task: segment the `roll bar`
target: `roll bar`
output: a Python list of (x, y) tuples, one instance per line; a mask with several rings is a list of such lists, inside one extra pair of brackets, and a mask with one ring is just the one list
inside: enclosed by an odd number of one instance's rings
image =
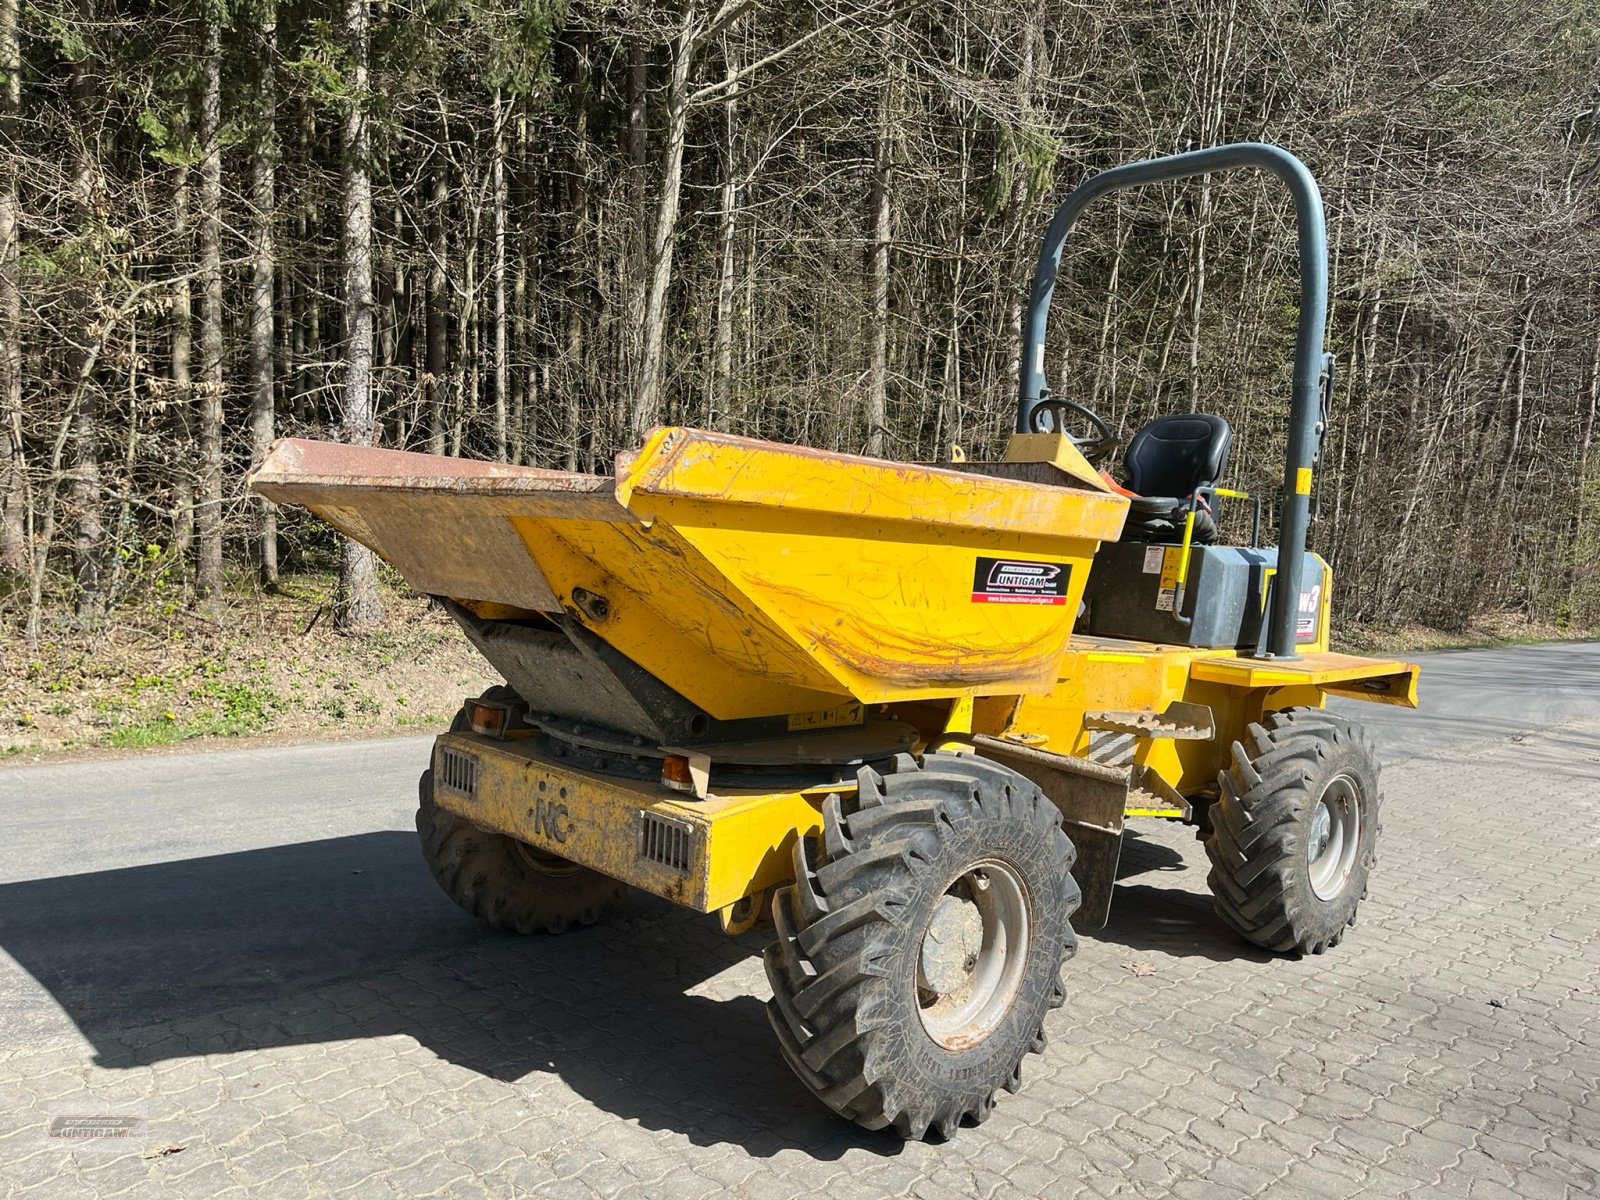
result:
[(1324, 370), (1323, 337), (1327, 306), (1327, 255), (1325, 222), (1320, 191), (1308, 168), (1296, 156), (1275, 145), (1249, 142), (1230, 144), (1126, 164), (1097, 173), (1076, 188), (1054, 214), (1047, 229), (1032, 282), (1024, 328), (1016, 430), (1030, 433), (1033, 409), (1050, 395), (1043, 368), (1047, 319), (1064, 242), (1082, 211), (1098, 197), (1121, 189), (1240, 168), (1259, 168), (1275, 174), (1288, 188), (1294, 200), (1298, 225), (1300, 296), (1289, 431), (1279, 523), (1278, 569), (1267, 641), (1267, 657), (1296, 659), (1296, 623), (1300, 580), (1305, 557), (1312, 474), (1319, 445), (1320, 389)]

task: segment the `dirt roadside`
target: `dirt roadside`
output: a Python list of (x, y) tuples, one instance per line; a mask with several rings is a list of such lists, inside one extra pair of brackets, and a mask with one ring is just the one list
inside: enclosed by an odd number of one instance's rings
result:
[(180, 609), (157, 614), (146, 611), (88, 633), (64, 627), (48, 629), (37, 654), (8, 653), (0, 673), (0, 765), (304, 741), (349, 739), (436, 731), (447, 723), (464, 697), (498, 681), (492, 669), (463, 638), (453, 621), (425, 598), (400, 589), (386, 589), (384, 622), (372, 632), (346, 637), (332, 628), (326, 579), (289, 580), (282, 595), (234, 594), (207, 615)]
[[(240, 589), (207, 614), (176, 607), (166, 612), (146, 611), (87, 633), (64, 624), (50, 629), (36, 656), (8, 653), (0, 665), (0, 769), (11, 765), (438, 732), (465, 698), (500, 680), (442, 610), (394, 582), (385, 589), (385, 620), (380, 628), (358, 636), (336, 633), (330, 617), (331, 578), (305, 575), (288, 581), (279, 595)], [(1532, 624), (1508, 614), (1491, 614), (1465, 630), (1447, 633), (1423, 627), (1352, 630), (1339, 639), (1338, 649), (1376, 655), (1569, 639), (1594, 633)]]

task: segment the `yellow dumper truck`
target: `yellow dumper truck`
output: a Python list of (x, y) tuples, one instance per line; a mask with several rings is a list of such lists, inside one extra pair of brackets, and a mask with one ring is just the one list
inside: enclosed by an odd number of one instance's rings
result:
[[(1329, 694), (1414, 706), (1416, 667), (1329, 652), (1330, 569), (1304, 546), (1332, 369), (1321, 351), (1327, 276), (1320, 196), (1304, 166), (1280, 148), (1248, 143), (1131, 164), (1092, 177), (1061, 205), (1046, 236), (1029, 299), (1016, 430), (999, 462), (897, 463), (684, 428), (658, 428), (606, 477), (301, 440), (281, 440), (251, 476), (259, 494), (306, 508), (389, 561), (412, 587), (437, 598), (507, 683), (465, 703), (421, 778), (417, 824), (424, 856), (442, 888), (465, 910), (502, 929), (556, 932), (597, 921), (629, 885), (719, 919), (730, 933), (769, 924), (770, 1017), (783, 1057), (821, 1102), (858, 1123), (916, 1139), (982, 1120), (1044, 1042), (1044, 1016), (1063, 1002), (1062, 966), (1076, 948), (1073, 928), (1106, 922), (1125, 820), (1148, 817), (1192, 823), (1205, 841), (1218, 916), (1247, 939), (1275, 951), (1319, 953), (1338, 943), (1366, 890), (1379, 828), (1378, 767), (1361, 727), (1323, 709)], [(1121, 187), (1239, 167), (1263, 167), (1290, 186), (1300, 223), (1302, 305), (1276, 547), (1262, 546), (1260, 501), (1222, 486), (1231, 436), (1223, 418), (1194, 412), (1157, 418), (1127, 443), (1123, 487), (1099, 470), (1118, 442), (1094, 413), (1046, 389), (1045, 324), (1064, 238), (1087, 202)], [(1254, 512), (1248, 544), (1224, 544), (1222, 502)]]

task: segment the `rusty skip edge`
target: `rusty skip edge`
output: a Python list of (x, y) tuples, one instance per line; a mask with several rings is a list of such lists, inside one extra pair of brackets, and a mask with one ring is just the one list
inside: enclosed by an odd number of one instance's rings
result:
[[(901, 463), (677, 427), (657, 427), (640, 450), (619, 454), (611, 477), (299, 438), (280, 438), (246, 477), (246, 487), (274, 502), (307, 505), (330, 502), (337, 493), (446, 494), (508, 498), (560, 494), (598, 498), (605, 493), (617, 504), (616, 516), (648, 521), (653, 514), (637, 512), (634, 496), (709, 500), (728, 505), (759, 508), (790, 505), (773, 492), (774, 478), (755, 488), (721, 488), (713, 495), (684, 485), (674, 477), (686, 454), (720, 447), (742, 449), (771, 459), (773, 469), (798, 459), (927, 479), (931, 483), (970, 488), (981, 479), (992, 504), (1004, 496), (1041, 502), (1051, 511), (1034, 514), (1046, 528), (1060, 493), (1069, 493), (1084, 517), (1096, 515), (1083, 532), (1092, 541), (1115, 535), (1109, 523), (1121, 524), (1120, 499), (1074, 489), (978, 475), (947, 468)], [(980, 508), (958, 519), (936, 511), (902, 518), (925, 524), (987, 528), (995, 515)], [(1012, 513), (1005, 523), (1015, 525), (1023, 514)]]
[(292, 504), (299, 488), (404, 491), (438, 491), (496, 494), (549, 491), (592, 492), (614, 487), (614, 479), (603, 476), (306, 439), (280, 438), (245, 478), (248, 488), (273, 500), (281, 496)]

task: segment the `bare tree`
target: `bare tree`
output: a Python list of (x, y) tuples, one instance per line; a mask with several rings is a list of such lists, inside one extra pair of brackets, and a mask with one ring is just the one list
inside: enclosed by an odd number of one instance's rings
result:
[(881, 87), (876, 115), (875, 158), (872, 176), (870, 211), (869, 295), (866, 430), (865, 453), (880, 457), (885, 451), (889, 426), (888, 402), (889, 289), (894, 212), (894, 117), (895, 69), (890, 55), (892, 30), (886, 24), (882, 36), (887, 75)]
[(438, 143), (434, 146), (431, 179), (426, 314), (425, 387), (428, 415), (428, 443), (431, 453), (444, 454), (446, 447), (448, 382), (450, 375), (449, 346), (450, 303), (449, 280), (449, 213), (450, 195), (448, 166), (443, 149), (447, 128), (440, 114)]
[(222, 268), (222, 58), (220, 21), (216, 13), (208, 13), (204, 23), (203, 72), (199, 128), (201, 147), (199, 206), (199, 280), (201, 289), (199, 419), (198, 423), (199, 477), (195, 524), (197, 548), (196, 595), (202, 599), (215, 597), (222, 587), (223, 555), (222, 509), (223, 485), (224, 294)]
[[(13, 154), (0, 155), (0, 572), (22, 575), (27, 569), (26, 509), (27, 494), (22, 405), (22, 316), (19, 274), (17, 163)], [(0, 0), (0, 142), (13, 146), (21, 103), (21, 59), (18, 32), (18, 0)]]
[[(70, 398), (63, 427), (72, 429), (72, 473), (69, 500), (74, 513), (73, 546), (77, 616), (92, 622), (103, 614), (102, 560), (104, 531), (100, 447), (103, 394), (98, 376), (104, 301), (101, 273), (95, 269), (76, 281), (71, 300), (74, 325), (66, 348), (67, 382)], [(80, 55), (69, 66), (69, 91), (73, 114), (80, 122), (72, 134), (71, 192), (79, 236), (88, 247), (98, 245), (105, 188), (100, 171), (99, 128), (92, 115), (95, 83), (88, 60)], [(79, 15), (85, 22), (94, 20), (93, 0), (80, 0)], [(43, 561), (37, 561), (35, 588), (46, 567)], [(49, 550), (46, 538), (39, 553)]]
[[(1280, 142), (1304, 157), (1325, 187), (1335, 282), (1328, 337), (1341, 366), (1313, 544), (1332, 558), (1351, 619), (1462, 624), (1493, 608), (1578, 624), (1600, 622), (1600, 455), (1596, 455), (1600, 102), (1590, 51), (1562, 0), (1437, 13), (1421, 24), (1357, 6), (1273, 9), (1220, 0), (1184, 16), (1132, 4), (719, 0), (569, 6), (476, 0), (472, 8), (262, 0), (238, 11), (78, 0), (48, 8), (62, 35), (34, 35), (22, 0), (0, 3), (0, 575), (24, 574), (26, 598), (0, 582), (0, 622), (25, 608), (25, 637), (75, 609), (105, 636), (100, 611), (171, 600), (176, 561), (195, 562), (201, 593), (215, 594), (251, 566), (271, 585), (273, 549), (310, 569), (339, 564), (357, 621), (369, 619), (373, 562), (285, 514), (233, 495), (231, 475), (280, 431), (602, 471), (659, 420), (675, 420), (840, 449), (932, 458), (956, 439), (973, 455), (998, 452), (1008, 423), (1027, 280), (1051, 206), (1086, 175), (1113, 162), (1248, 136)], [(1292, 214), (1268, 182), (1242, 174), (1130, 193), (1085, 212), (1063, 257), (1046, 356), (1053, 388), (1083, 398), (1127, 432), (1173, 406), (1215, 409), (1234, 423), (1233, 483), (1266, 493), (1283, 434), (1283, 378), (1295, 307)], [(1433, 533), (1457, 518), (1460, 479), (1476, 479), (1485, 537), (1464, 557)]]
[(507, 112), (501, 89), (495, 88), (493, 102), (493, 123), (491, 189), (493, 255), (491, 267), (493, 294), (494, 351), (493, 376), (495, 452), (498, 461), (508, 461), (508, 322), (506, 281), (507, 269), (507, 230), (504, 126)]
[[(250, 420), (252, 458), (264, 456), (275, 435), (275, 357), (274, 304), (275, 270), (274, 225), (276, 214), (276, 103), (275, 60), (277, 53), (276, 0), (257, 0), (260, 5), (256, 31), (259, 60), (257, 66), (256, 126), (251, 165), (253, 256), (249, 342), (252, 397)], [(273, 503), (258, 497), (260, 527), (258, 535), (258, 564), (260, 584), (272, 591), (278, 587), (277, 517)]]
[(172, 198), (171, 230), (175, 273), (169, 304), (170, 395), (168, 412), (172, 438), (178, 448), (171, 461), (171, 552), (180, 563), (188, 559), (194, 544), (194, 473), (187, 452), (192, 439), (193, 413), (192, 355), (193, 351), (192, 301), (190, 265), (190, 165), (185, 156), (177, 163)]
[[(688, 114), (691, 74), (699, 50), (710, 28), (698, 9), (696, 0), (687, 0), (675, 42), (667, 98), (667, 130), (662, 162), (658, 205), (650, 248), (649, 282), (642, 313), (641, 352), (637, 386), (628, 411), (627, 434), (630, 441), (640, 442), (659, 415), (667, 291), (671, 284), (675, 234), (680, 202), (683, 160)], [(728, 5), (718, 14), (724, 25), (733, 17), (732, 8), (744, 9), (748, 4)]]
[(713, 424), (729, 416), (732, 406), (733, 347), (737, 285), (736, 268), (739, 194), (737, 132), (737, 104), (740, 57), (735, 40), (726, 34), (724, 55), (729, 82), (724, 105), (725, 164), (720, 196), (717, 251), (720, 265), (717, 289), (716, 321), (712, 347), (711, 384), (707, 403), (708, 417)]
[[(372, 386), (374, 318), (373, 314), (371, 152), (367, 107), (368, 101), (370, 0), (344, 0), (346, 50), (350, 65), (342, 137), (344, 204), (343, 240), (345, 341), (342, 433), (345, 441), (359, 445), (372, 445), (375, 427)], [(352, 632), (370, 628), (382, 618), (374, 554), (356, 541), (343, 540), (336, 620), (339, 627)]]

